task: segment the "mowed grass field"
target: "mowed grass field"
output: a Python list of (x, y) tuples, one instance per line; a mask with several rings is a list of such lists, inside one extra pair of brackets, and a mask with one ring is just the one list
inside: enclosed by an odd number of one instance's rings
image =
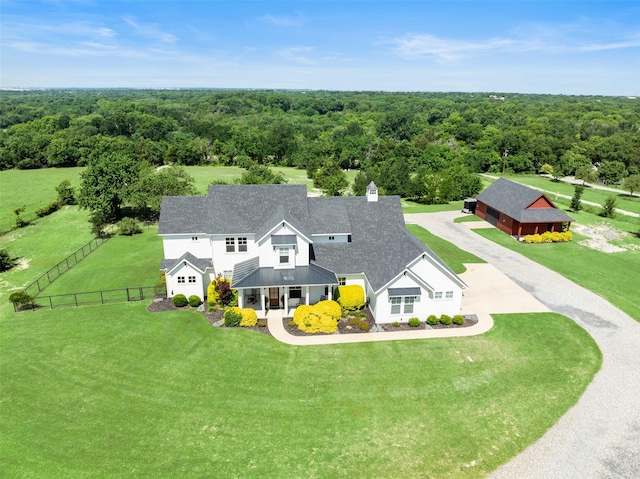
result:
[[(36, 217), (36, 211), (57, 198), (55, 187), (65, 179), (69, 180), (74, 188), (78, 189), (81, 183), (80, 174), (85, 168), (55, 168), (35, 170), (10, 170), (0, 171), (0, 231), (6, 231), (15, 226), (15, 215), (13, 211), (23, 205), (27, 207), (21, 217), (28, 220)], [(239, 178), (246, 170), (242, 168), (233, 166), (193, 166), (184, 168), (194, 179), (195, 186), (200, 194), (205, 195), (208, 189), (208, 185), (213, 181), (224, 181), (230, 183)], [(291, 184), (305, 184), (308, 191), (321, 192), (314, 188), (312, 180), (308, 179), (306, 170), (287, 167), (271, 167), (275, 171), (282, 172)], [(346, 172), (351, 185), (357, 173), (356, 169)]]
[(638, 247), (619, 253), (605, 253), (577, 243), (588, 238), (574, 232), (572, 242), (556, 244), (525, 244), (516, 241), (508, 235), (496, 229), (476, 229), (477, 233), (494, 242), (519, 253), (555, 271), (576, 283), (600, 295), (638, 321), (640, 321), (640, 295), (637, 288), (640, 283), (640, 241), (630, 239), (626, 242), (638, 243)]
[[(14, 313), (7, 294), (23, 287), (90, 239), (86, 213), (74, 207), (69, 207), (0, 238), (21, 261), (21, 266), (0, 275), (0, 360), (2, 416), (0, 443), (5, 477), (90, 478), (135, 477), (274, 477), (403, 477), (482, 478), (540, 437), (578, 399), (601, 365), (600, 351), (588, 334), (568, 318), (554, 314), (496, 315), (494, 329), (479, 337), (304, 347), (288, 346), (258, 332), (213, 328), (200, 313), (188, 310), (149, 314), (146, 302), (58, 308)], [(113, 238), (51, 286), (61, 292), (100, 285), (139, 285), (157, 277), (162, 244), (151, 227), (141, 235)], [(420, 236), (450, 264), (468, 262), (474, 258), (438, 239)]]
[(305, 347), (288, 346), (254, 331), (214, 329), (198, 312), (149, 313), (141, 302), (10, 314), (0, 321), (3, 418), (0, 446), (3, 452), (3, 472), (7, 477), (88, 478), (137, 477), (175, 478), (218, 477), (275, 478), (398, 477), (481, 478), (541, 436), (576, 401), (601, 364), (600, 352), (588, 334), (567, 318), (553, 314), (496, 316), (494, 329), (482, 337)]

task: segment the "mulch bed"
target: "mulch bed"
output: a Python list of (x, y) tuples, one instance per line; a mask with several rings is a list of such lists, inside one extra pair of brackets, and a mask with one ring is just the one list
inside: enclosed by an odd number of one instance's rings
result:
[[(470, 327), (478, 323), (478, 319), (476, 315), (465, 315), (465, 322), (461, 325), (452, 324), (448, 325), (437, 324), (431, 327), (422, 321), (418, 327), (412, 327), (405, 323), (400, 323), (397, 327), (390, 324), (381, 324), (377, 326), (385, 332), (404, 331), (412, 331), (430, 329), (450, 329)], [(353, 315), (341, 320), (338, 324), (338, 331), (331, 334), (365, 334), (370, 332), (352, 324)], [(170, 299), (163, 299), (159, 300), (154, 300), (147, 310), (153, 312), (171, 311), (185, 308), (179, 308), (175, 307)], [(200, 307), (202, 313), (210, 324), (216, 327), (228, 328), (222, 324), (223, 310), (218, 310), (210, 312), (204, 310)], [(304, 336), (325, 335), (328, 333), (306, 333), (298, 329), (297, 326), (289, 326), (289, 323), (293, 318), (287, 317), (282, 319), (285, 330), (290, 334), (294, 336)], [(374, 326), (375, 322), (368, 306), (361, 311), (365, 316), (359, 319), (367, 321), (369, 325)], [(252, 330), (270, 336), (271, 334), (267, 326), (261, 327), (257, 326), (244, 328)], [(187, 306), (186, 309), (196, 309)]]

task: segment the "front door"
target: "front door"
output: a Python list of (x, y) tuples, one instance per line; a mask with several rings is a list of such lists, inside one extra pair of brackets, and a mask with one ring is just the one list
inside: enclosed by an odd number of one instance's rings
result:
[(269, 288), (269, 299), (270, 309), (279, 309), (280, 305), (279, 290), (279, 288), (275, 287), (277, 288)]

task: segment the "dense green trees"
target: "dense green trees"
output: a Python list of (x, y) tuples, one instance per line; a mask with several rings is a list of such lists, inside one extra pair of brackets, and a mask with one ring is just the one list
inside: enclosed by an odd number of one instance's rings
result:
[[(554, 176), (597, 172), (601, 181), (616, 183), (640, 171), (640, 101), (625, 98), (512, 94), (504, 98), (480, 94), (295, 91), (226, 91), (204, 90), (161, 91), (116, 90), (52, 91), (37, 92), (0, 92), (0, 169), (57, 167), (93, 165), (105, 157), (124, 156), (149, 165), (187, 165), (202, 164), (295, 166), (307, 170), (310, 178), (334, 168), (363, 170), (362, 179), (373, 179), (388, 193), (425, 198), (448, 197), (445, 177), (449, 168), (456, 164), (470, 172), (537, 172), (545, 163), (552, 166)], [(331, 190), (344, 191), (337, 179)], [(361, 183), (354, 189), (363, 192)]]

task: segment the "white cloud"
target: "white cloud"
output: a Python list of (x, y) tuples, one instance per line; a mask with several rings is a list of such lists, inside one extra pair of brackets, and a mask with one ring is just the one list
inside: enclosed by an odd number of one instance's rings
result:
[(301, 15), (295, 16), (279, 16), (267, 14), (259, 18), (261, 21), (268, 24), (280, 27), (301, 27), (304, 23), (304, 19)]
[(400, 56), (407, 59), (412, 59), (428, 57), (434, 58), (438, 61), (447, 62), (463, 58), (473, 53), (501, 50), (512, 47), (517, 43), (515, 40), (506, 38), (495, 38), (479, 41), (472, 41), (442, 38), (429, 34), (414, 34), (399, 38), (395, 38), (385, 43), (393, 44), (393, 50)]
[(130, 17), (126, 17), (122, 19), (125, 23), (132, 27), (137, 34), (148, 37), (157, 39), (163, 42), (169, 43), (173, 43), (177, 40), (176, 36), (170, 33), (165, 32), (159, 29), (156, 25), (150, 24), (145, 24), (137, 22), (134, 18)]

